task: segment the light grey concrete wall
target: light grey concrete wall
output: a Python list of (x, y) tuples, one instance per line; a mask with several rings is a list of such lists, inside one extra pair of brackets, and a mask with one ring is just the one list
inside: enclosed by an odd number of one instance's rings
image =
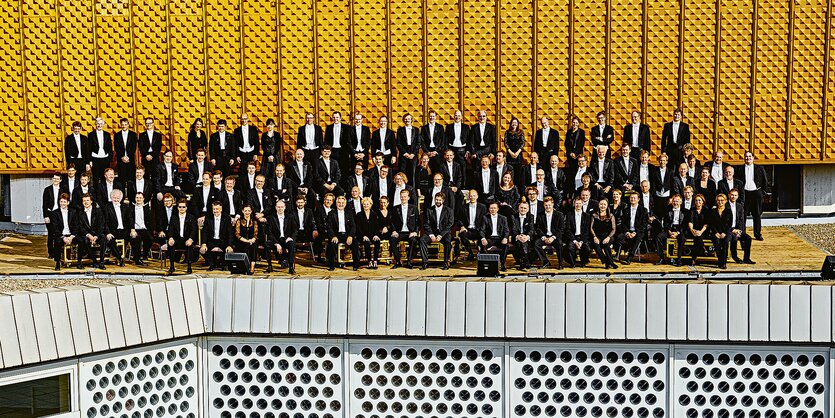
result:
[(805, 214), (828, 214), (835, 213), (835, 165), (805, 165), (803, 169), (803, 191), (802, 212)]

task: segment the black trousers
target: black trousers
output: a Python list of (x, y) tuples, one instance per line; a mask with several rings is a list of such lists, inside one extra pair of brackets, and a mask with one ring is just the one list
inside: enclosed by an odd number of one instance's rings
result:
[(379, 257), (380, 251), (381, 241), (375, 241), (370, 237), (368, 237), (368, 241), (362, 240), (362, 244), (364, 249), (364, 256), (370, 261), (377, 261)]
[(130, 241), (130, 230), (125, 228), (109, 231), (115, 237), (108, 242), (108, 248), (112, 256), (113, 254), (118, 260), (122, 260), (122, 254), (118, 250), (116, 245), (116, 241), (120, 239), (123, 240), (126, 246)]
[(92, 172), (93, 176), (92, 180), (92, 184), (96, 185), (104, 181), (103, 176), (105, 169), (110, 166), (111, 158), (97, 158), (93, 157), (92, 160)]
[[(574, 236), (573, 239), (569, 240), (566, 244), (568, 255), (569, 264), (573, 267), (575, 266), (575, 261), (579, 252), (580, 260), (581, 264), (588, 264), (591, 250), (587, 242), (582, 240), (580, 236)], [(575, 241), (580, 243), (580, 248), (578, 249), (575, 244)]]
[(597, 244), (592, 242), (591, 245), (601, 262), (604, 266), (614, 264), (614, 261), (612, 255), (612, 245), (611, 241), (606, 244), (601, 243)]
[(314, 149), (310, 150), (303, 148), (304, 154), (304, 161), (310, 163), (311, 167), (316, 167), (315, 163), (319, 158), (321, 154), (321, 149), (319, 148)]
[(757, 190), (755, 191), (744, 191), (745, 195), (745, 200), (744, 207), (746, 216), (751, 215), (753, 220), (754, 236), (759, 237), (761, 236), (762, 220), (762, 214), (763, 194), (761, 190)]
[[(240, 158), (240, 162), (238, 166), (238, 175), (241, 176), (245, 175), (247, 172), (247, 166), (248, 162), (253, 161), (255, 157), (258, 153), (254, 151), (250, 152), (238, 152), (238, 158)], [(272, 174), (274, 175), (274, 171)]]
[(718, 265), (722, 266), (726, 265), (728, 257), (729, 244), (730, 238), (730, 234), (726, 234), (724, 238), (717, 238), (714, 233), (711, 238), (718, 260)]
[[(135, 178), (136, 165), (135, 162), (131, 162), (125, 163), (118, 159), (117, 164), (117, 172), (119, 181), (124, 185), (131, 179)], [(147, 202), (147, 195), (146, 200)]]
[(473, 254), (473, 249), (471, 248), (470, 241), (473, 240), (477, 241), (481, 239), (481, 233), (476, 229), (462, 229), (459, 233), (458, 237), (460, 241), (460, 245), (467, 250), (469, 254)]
[[(659, 259), (663, 259), (664, 257), (666, 245), (667, 240), (670, 238), (670, 234), (666, 231), (662, 231), (656, 236), (656, 240), (657, 252)], [(676, 238), (678, 251), (677, 258), (680, 259), (681, 251), (684, 245), (684, 233), (680, 232)]]
[(258, 248), (258, 239), (254, 244), (247, 243), (237, 240), (234, 246), (236, 251), (246, 253), (250, 261), (251, 262), (255, 262)]
[(752, 237), (743, 231), (739, 237), (733, 234), (729, 234), (730, 254), (733, 259), (738, 259), (737, 250), (739, 242), (742, 247), (744, 255), (744, 260), (750, 260), (750, 256), (752, 243)]
[(176, 252), (176, 250), (184, 250), (186, 262), (189, 267), (191, 266), (193, 254), (193, 246), (187, 246), (186, 243), (187, 239), (179, 238), (174, 238), (174, 246), (169, 245), (167, 251), (168, 258), (170, 263), (169, 270), (174, 270), (175, 262), (179, 261), (179, 257)]
[(216, 157), (213, 156), (214, 161), (215, 159), (214, 169), (222, 172), (224, 178), (231, 174), (231, 167), (229, 163), (231, 158), (228, 156), (223, 155)]
[[(279, 238), (280, 242), (279, 243), (267, 241), (268, 248), (266, 252), (267, 261), (269, 267), (272, 267), (272, 256), (274, 255), (276, 260), (280, 262), (284, 259), (286, 259), (290, 269), (294, 269), (295, 257), (296, 242), (292, 240), (288, 241), (284, 238)], [(284, 253), (279, 254), (275, 244), (281, 245)], [(356, 256), (353, 252), (352, 255)]]
[(618, 245), (621, 249), (625, 248), (628, 250), (628, 254), (626, 260), (631, 262), (632, 258), (635, 256), (644, 237), (644, 233), (640, 231), (636, 231), (636, 235), (628, 239), (625, 232), (618, 235)]
[(138, 260), (141, 258), (147, 257), (147, 254), (150, 249), (152, 242), (153, 242), (152, 231), (145, 229), (136, 230), (137, 236), (130, 239), (131, 251), (134, 260)]
[(533, 237), (531, 237), (527, 242), (521, 242), (517, 240), (514, 240), (514, 257), (516, 264), (525, 267), (529, 266), (531, 263), (531, 253), (533, 251), (541, 261), (545, 256), (544, 252), (540, 246), (535, 245), (535, 241), (533, 241)]
[[(440, 242), (443, 246), (444, 256), (444, 264), (448, 264), (451, 247), (451, 234), (447, 233), (442, 236)], [(421, 237), (420, 242), (420, 248), (422, 260), (423, 263), (426, 263), (428, 258), (428, 246), (432, 241), (428, 234)]]
[[(345, 233), (337, 233), (335, 237), (337, 238), (338, 242), (333, 244), (332, 237), (328, 241), (327, 253), (328, 261), (328, 266), (332, 268), (336, 266), (337, 261), (338, 245), (341, 244), (347, 244), (347, 239), (349, 236)], [(352, 243), (348, 246), (351, 251), (354, 266), (359, 266), (360, 260), (360, 255), (358, 252), (358, 240), (353, 239)]]
[[(347, 173), (353, 173), (354, 169), (348, 166), (348, 159), (347, 148), (332, 148), (331, 158), (336, 161), (342, 175), (343, 176), (350, 175)], [(340, 144), (344, 146), (348, 144)], [(273, 177), (275, 174), (273, 171)]]
[[(543, 264), (547, 263), (547, 259), (545, 251), (544, 252), (545, 248), (550, 247), (554, 250), (557, 255), (558, 259), (558, 265), (562, 265), (563, 254), (562, 253), (562, 247), (563, 245), (561, 237), (549, 236), (542, 236), (535, 241), (535, 246), (540, 259)], [(547, 244), (545, 241), (546, 238), (551, 238), (551, 237), (555, 238), (551, 244)]]
[(418, 159), (419, 161), (419, 154), (415, 153), (413, 158), (411, 159), (406, 158), (401, 155), (399, 158), (399, 171), (404, 173), (407, 177), (408, 182), (406, 183), (412, 186), (415, 186), (415, 175)]
[[(225, 253), (227, 245), (225, 241), (221, 240), (207, 239), (205, 243), (207, 250), (203, 256), (206, 263), (213, 267), (217, 267), (221, 265), (225, 260)], [(215, 249), (219, 249), (222, 251), (212, 251)]]
[(152, 185), (157, 175), (157, 171), (156, 168), (159, 163), (159, 155), (149, 161), (142, 155), (141, 161), (142, 165), (145, 169), (146, 176), (146, 180), (152, 180)]
[[(705, 234), (697, 237), (690, 233), (688, 233), (686, 237), (693, 240), (693, 245), (691, 249), (691, 258), (694, 263), (697, 258), (703, 255), (704, 251), (704, 240)], [(679, 260), (681, 257), (681, 249), (678, 254)]]
[[(77, 262), (81, 263), (84, 255), (87, 255), (92, 261), (96, 261), (92, 257), (92, 242), (85, 236), (77, 237), (78, 250), (77, 255)], [(99, 263), (103, 263), (105, 254), (108, 243), (106, 236), (102, 235), (97, 236), (96, 242), (99, 246)]]
[(498, 248), (500, 255), (500, 262), (502, 267), (504, 267), (507, 256), (508, 249), (508, 245), (502, 242), (503, 237), (490, 237), (486, 237), (487, 244), (485, 245), (479, 240), (479, 252), (488, 253), (491, 248), (494, 247)]
[[(48, 239), (50, 248), (49, 257), (58, 262), (62, 260), (62, 253), (65, 245), (63, 240), (64, 236), (60, 236), (55, 237), (51, 234)], [(79, 241), (78, 237), (74, 237), (71, 242), (70, 245), (76, 244), (77, 245)]]
[(406, 264), (411, 264), (411, 261), (414, 256), (414, 252), (419, 248), (420, 244), (419, 242), (420, 238), (418, 235), (409, 238), (409, 232), (398, 232), (398, 237), (391, 236), (389, 240), (390, 244), (390, 250), (395, 261), (395, 263), (401, 263), (401, 257), (399, 243), (402, 241), (408, 243)]

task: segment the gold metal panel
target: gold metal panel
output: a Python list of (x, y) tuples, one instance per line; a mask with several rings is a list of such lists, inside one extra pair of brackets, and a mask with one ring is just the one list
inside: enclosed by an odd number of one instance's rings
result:
[(360, 111), (368, 120), (368, 124), (376, 127), (378, 117), (385, 115), (389, 116), (389, 127), (393, 125), (392, 117), (397, 118), (393, 115), (389, 115), (388, 95), (390, 90), (388, 68), (388, 34), (389, 30), (387, 14), (387, 2), (383, 0), (356, 0), (353, 5), (354, 37), (354, 80), (355, 110)]
[(792, 82), (790, 140), (789, 158), (793, 162), (817, 160), (821, 157), (822, 109), (822, 93), (824, 88), (823, 81), (825, 35), (827, 2), (823, 0), (796, 0), (794, 8), (794, 47), (792, 75)]
[(316, 16), (317, 39), (316, 52), (318, 56), (318, 75), (319, 121), (328, 121), (334, 111), (340, 111), (346, 123), (351, 123), (352, 106), (351, 99), (351, 64), (350, 39), (350, 0), (337, 0), (335, 1), (320, 1), (316, 2), (317, 11)]
[(59, 19), (61, 43), (59, 56), (62, 62), (61, 80), (62, 84), (63, 116), (65, 126), (69, 127), (73, 121), (80, 121), (82, 125), (82, 132), (87, 132), (93, 129), (97, 111), (96, 104), (96, 79), (95, 54), (91, 21), (93, 17), (93, 2), (89, 0), (79, 1), (62, 1), (59, 6)]
[(57, 2), (42, 0), (27, 0), (24, 4), (23, 22), (25, 45), (24, 64), (26, 81), (29, 157), (28, 168), (43, 170), (63, 167), (63, 140), (67, 132), (62, 132), (62, 110), (61, 105), (60, 66)]
[(392, 127), (401, 125), (402, 117), (409, 112), (415, 120), (415, 126), (419, 126), (425, 123), (423, 94), (424, 85), (423, 36), (423, 23), (422, 0), (390, 0), (390, 47), (391, 67), (391, 117)]
[(825, 157), (827, 162), (835, 160), (835, 107), (831, 104), (835, 96), (835, 73), (832, 72), (835, 70), (835, 31), (832, 31), (832, 24), (830, 21), (829, 58), (827, 88), (827, 109), (826, 142)]
[(689, 0), (685, 2), (684, 25), (684, 46), (682, 92), (682, 108), (685, 122), (689, 124), (691, 135), (691, 142), (695, 149), (697, 157), (700, 161), (710, 160), (713, 150), (715, 95), (715, 88), (716, 8), (716, 0)]
[(481, 110), (486, 110), (490, 123), (496, 123), (496, 60), (496, 0), (464, 0), (464, 37), (463, 100), (464, 120), (469, 123), (475, 123), (477, 119), (477, 113)]
[(646, 46), (647, 60), (646, 105), (643, 120), (650, 128), (652, 141), (651, 155), (656, 161), (660, 153), (661, 136), (664, 123), (672, 120), (672, 114), (678, 103), (679, 69), (679, 54), (680, 2), (665, 0), (648, 0), (647, 7), (647, 42)]
[(267, 118), (277, 119), (278, 99), (278, 56), (276, 52), (278, 39), (277, 30), (276, 8), (273, 0), (248, 0), (243, 2), (244, 61), (245, 107), (250, 123), (263, 132)]
[[(569, 95), (569, 78), (570, 74), (569, 63), (569, 0), (536, 0), (536, 34), (537, 38), (536, 53), (536, 98), (537, 119), (547, 115), (552, 127), (560, 131), (560, 159), (564, 163), (565, 153), (563, 143), (567, 127), (570, 100)], [(540, 128), (538, 119), (534, 124), (531, 133)]]
[(495, 122), (501, 142), (504, 131), (509, 128), (511, 117), (516, 117), (520, 123), (520, 128), (526, 133), (525, 150), (524, 156), (532, 150), (531, 131), (534, 125), (532, 120), (533, 90), (533, 13), (534, 3), (529, 0), (501, 0), (500, 6), (501, 32), (500, 84), (501, 88), (501, 118)]
[(748, 148), (749, 137), (751, 133), (751, 108), (752, 34), (753, 4), (747, 0), (723, 0), (721, 8), (720, 73), (719, 128), (717, 135), (720, 150), (724, 152), (726, 161), (743, 161), (744, 153)]
[(591, 153), (590, 129), (597, 123), (595, 116), (599, 111), (605, 111), (606, 86), (606, 37), (607, 7), (605, 0), (574, 0), (574, 7), (574, 90), (574, 112), (578, 117), (589, 138), (586, 142), (586, 155)]
[(171, 0), (169, 4), (171, 24), (171, 69), (173, 108), (173, 121), (172, 136), (176, 161), (187, 161), (187, 140), (190, 127), (194, 120), (199, 117), (206, 123), (205, 43), (204, 38), (205, 33), (203, 18), (204, 4), (202, 0)]
[(426, 91), (428, 107), (425, 111), (434, 110), (438, 113), (438, 122), (446, 124), (452, 122), (455, 110), (460, 109), (460, 82), (459, 57), (460, 35), (459, 31), (460, 15), (459, 1), (426, 0), (426, 50), (427, 64), (425, 69), (427, 82)]
[(0, 101), (0, 116), (6, 125), (3, 129), (4, 133), (3, 145), (0, 149), (0, 170), (15, 170), (26, 169), (28, 164), (28, 148), (26, 139), (24, 113), (23, 66), (20, 26), (21, 11), (19, 2), (5, 2), (0, 5), (0, 47), (4, 52), (0, 58), (0, 89), (3, 93), (3, 97)]
[(643, 60), (643, 0), (611, 0), (611, 47), (609, 67), (610, 76), (609, 89), (609, 123), (613, 126), (615, 133), (615, 140), (613, 144), (613, 152), (619, 150), (622, 144), (622, 134), (624, 126), (631, 123), (631, 113), (635, 110), (642, 111), (643, 82), (642, 78)]
[(206, 70), (208, 82), (208, 114), (210, 122), (209, 132), (214, 132), (217, 119), (226, 119), (230, 129), (237, 125), (242, 106), (242, 95), (240, 13), (240, 7), (239, 0), (205, 0), (206, 13), (207, 49), (206, 55), (208, 62)]
[[(124, 117), (131, 119), (133, 111), (132, 58), (130, 47), (131, 38), (130, 27), (130, 0), (96, 0), (95, 5), (96, 27), (96, 45), (97, 55), (99, 114), (105, 121), (107, 129), (112, 131), (118, 129), (120, 119)], [(85, 117), (85, 123), (89, 116)]]
[(758, 7), (757, 38), (756, 83), (753, 151), (758, 161), (784, 161), (785, 155), (787, 88), (787, 76), (789, 32), (789, 4), (781, 0), (760, 0)]
[(136, 87), (136, 117), (140, 132), (144, 130), (144, 124), (142, 120), (147, 117), (153, 118), (155, 122), (155, 131), (159, 131), (163, 136), (163, 150), (168, 150), (171, 131), (170, 95), (168, 43), (168, 35), (166, 3), (155, 0), (133, 0), (133, 23)]
[(281, 68), (280, 72), (282, 93), (282, 135), (289, 140), (291, 150), (295, 149), (297, 127), (305, 123), (305, 113), (314, 112), (314, 65), (312, 0), (282, 0), (280, 4), (281, 19), (280, 24)]

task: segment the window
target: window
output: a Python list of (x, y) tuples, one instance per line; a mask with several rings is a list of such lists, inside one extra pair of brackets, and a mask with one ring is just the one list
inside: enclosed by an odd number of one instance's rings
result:
[(0, 418), (31, 418), (42, 417), (71, 411), (70, 390), (70, 374), (62, 374), (43, 378), (10, 384), (5, 386), (0, 386)]

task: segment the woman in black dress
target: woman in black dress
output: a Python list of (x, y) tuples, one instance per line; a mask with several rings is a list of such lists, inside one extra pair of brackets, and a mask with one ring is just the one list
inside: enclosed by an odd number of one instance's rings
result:
[(499, 213), (511, 220), (516, 214), (515, 208), (517, 208), (520, 198), (519, 193), (513, 182), (513, 176), (508, 170), (502, 177), (499, 189), (496, 194), (496, 197), (499, 203)]
[(580, 128), (580, 122), (578, 116), (572, 115), (570, 119), (564, 142), (567, 159), (566, 160), (566, 172), (573, 173), (577, 171), (578, 165), (578, 159), (584, 152), (584, 148), (586, 139), (584, 130)]
[(716, 194), (716, 185), (712, 179), (709, 167), (702, 167), (700, 174), (700, 178), (695, 181), (695, 193), (700, 194), (704, 197), (706, 202), (714, 202)]
[(733, 216), (730, 210), (726, 207), (727, 197), (721, 193), (715, 197), (716, 206), (712, 211), (712, 233), (711, 237), (718, 260), (718, 266), (721, 270), (726, 268), (731, 232), (733, 228)]
[[(702, 255), (704, 247), (704, 238), (709, 236), (709, 226), (708, 221), (709, 217), (708, 210), (704, 207), (705, 199), (703, 195), (697, 194), (694, 198), (694, 206), (689, 213), (687, 221), (688, 225), (685, 237), (693, 240), (693, 246), (691, 252), (691, 265), (695, 265), (697, 257)], [(678, 261), (680, 265), (682, 251), (678, 251)]]
[(433, 183), (433, 177), (432, 172), (429, 166), (430, 157), (425, 154), (420, 158), (419, 165), (416, 170), (415, 179), (415, 189), (419, 191), (424, 198), (425, 205), (433, 199), (428, 197), (428, 191), (431, 190)]
[(507, 157), (507, 163), (513, 167), (514, 174), (520, 172), (522, 161), (522, 152), (524, 148), (525, 140), (525, 136), (523, 131), (520, 126), (519, 120), (515, 117), (512, 117), (510, 121), (510, 125), (504, 136), (505, 153)]
[(381, 224), (379, 212), (373, 209), (373, 200), (369, 197), (361, 198), (362, 210), (354, 216), (357, 229), (357, 237), (361, 246), (363, 246), (365, 256), (369, 261), (369, 266), (372, 270), (377, 268), (377, 263), (379, 258), (381, 241), (380, 238), (380, 226)]
[(622, 200), (623, 192), (619, 189), (612, 189), (612, 203), (610, 206), (610, 211), (616, 219), (616, 223), (620, 221), (622, 214), (624, 210), (627, 206)]
[(263, 154), (261, 168), (261, 174), (265, 175), (268, 178), (275, 176), (275, 168), (277, 163), (280, 159), (279, 150), (281, 139), (280, 135), (275, 130), (275, 121), (270, 117), (266, 122), (266, 129), (262, 135), (260, 142)]
[(591, 193), (591, 199), (597, 200), (598, 191), (594, 188), (591, 187), (591, 175), (588, 173), (584, 173), (581, 178), (581, 185), (574, 190), (573, 198), (579, 198), (582, 190), (589, 189)]
[(598, 204), (598, 211), (593, 215), (591, 228), (592, 242), (593, 247), (605, 269), (613, 268), (617, 270), (618, 266), (613, 262), (611, 245), (616, 231), (616, 219), (609, 209), (608, 199), (603, 198)]
[(189, 131), (187, 142), (188, 163), (194, 162), (196, 155), (198, 149), (208, 149), (208, 140), (204, 131), (202, 130), (203, 126), (203, 122), (201, 118), (197, 118), (192, 124)]
[(237, 220), (235, 224), (235, 248), (236, 252), (243, 252), (247, 254), (250, 261), (250, 265), (247, 274), (253, 275), (255, 267), (255, 256), (257, 251), (258, 224), (252, 216), (252, 206), (246, 203), (242, 208), (242, 217)]

